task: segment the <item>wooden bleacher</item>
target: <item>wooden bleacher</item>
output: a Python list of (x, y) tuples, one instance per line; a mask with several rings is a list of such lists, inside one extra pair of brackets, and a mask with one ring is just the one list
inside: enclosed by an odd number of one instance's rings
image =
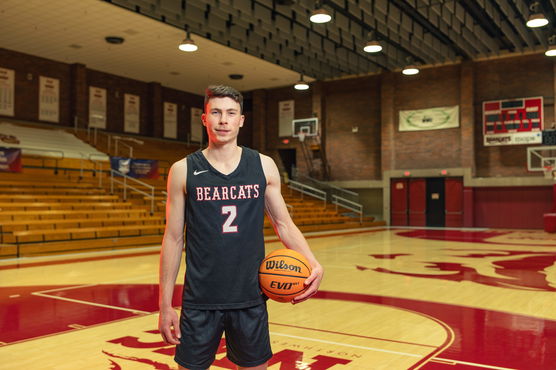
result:
[(122, 200), (120, 196), (110, 194), (105, 187), (99, 187), (97, 179), (89, 175), (80, 179), (72, 176), (50, 174), (34, 168), (19, 174), (0, 174), (0, 256), (28, 255), (102, 249), (146, 245), (160, 245), (164, 229), (164, 219), (159, 216), (151, 216), (147, 209)]
[[(110, 164), (106, 161), (91, 161), (73, 158), (58, 159), (33, 155), (23, 155), (24, 173), (0, 173), (0, 257), (19, 255), (34, 255), (75, 251), (123, 248), (146, 245), (160, 245), (165, 225), (166, 175), (171, 164), (199, 148), (187, 147), (182, 143), (140, 137), (143, 145), (128, 143), (134, 146), (134, 158), (158, 159), (162, 175), (157, 179), (140, 179), (155, 188), (155, 212), (150, 212), (150, 199), (141, 194), (128, 190), (124, 200), (122, 186), (115, 184), (114, 194), (110, 194), (110, 183), (107, 174)], [(308, 197), (302, 198), (300, 193), (289, 190), (284, 184), (282, 190), (286, 204), (291, 206), (293, 220), (302, 232), (319, 231), (384, 225), (383, 221), (377, 222), (366, 216), (361, 224), (358, 218), (348, 216), (349, 210), (338, 211), (331, 205), (324, 206), (321, 201)], [(265, 216), (264, 235), (275, 235), (269, 220)], [(107, 136), (98, 135), (96, 148), (102, 151), (102, 146), (107, 144)], [(82, 131), (77, 135), (86, 141), (87, 135)], [(120, 153), (106, 153), (112, 155), (123, 155), (120, 149)], [(103, 173), (97, 172), (101, 168)]]

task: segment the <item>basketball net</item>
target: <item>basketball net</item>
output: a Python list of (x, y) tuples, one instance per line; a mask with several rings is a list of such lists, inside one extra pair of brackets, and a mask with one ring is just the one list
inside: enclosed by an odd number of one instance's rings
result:
[(305, 136), (306, 136), (305, 132), (302, 131), (298, 133), (298, 137), (300, 142), (304, 142)]
[(549, 165), (548, 166), (544, 166), (544, 174), (545, 178), (550, 179), (555, 179), (554, 174), (555, 176), (556, 171), (554, 171), (554, 167)]

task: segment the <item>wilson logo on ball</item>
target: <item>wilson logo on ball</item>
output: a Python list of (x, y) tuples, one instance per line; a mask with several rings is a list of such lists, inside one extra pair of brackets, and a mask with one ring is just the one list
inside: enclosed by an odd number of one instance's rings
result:
[(285, 270), (294, 271), (300, 273), (301, 273), (301, 267), (299, 266), (294, 265), (285, 263), (283, 260), (276, 261), (274, 260), (267, 260), (266, 263), (266, 269), (269, 270)]

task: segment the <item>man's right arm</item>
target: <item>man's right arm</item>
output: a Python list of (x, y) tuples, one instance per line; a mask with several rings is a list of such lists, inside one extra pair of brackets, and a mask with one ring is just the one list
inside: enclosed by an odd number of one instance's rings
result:
[(187, 169), (187, 161), (184, 159), (173, 164), (169, 172), (167, 186), (166, 219), (166, 226), (160, 256), (159, 287), (159, 329), (165, 342), (172, 344), (178, 344), (180, 336), (179, 320), (175, 311), (172, 306), (172, 299), (177, 275), (179, 270), (184, 242), (185, 202), (185, 189)]

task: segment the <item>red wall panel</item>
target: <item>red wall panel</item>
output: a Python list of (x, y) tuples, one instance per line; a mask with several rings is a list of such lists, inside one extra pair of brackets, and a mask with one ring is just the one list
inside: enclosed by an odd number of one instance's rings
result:
[(482, 187), (474, 188), (474, 227), (480, 227), (526, 229), (543, 229), (543, 214), (547, 212), (551, 211), (553, 203), (553, 187), (544, 186), (542, 187)]
[(391, 182), (391, 226), (408, 226), (408, 179), (392, 179)]
[(457, 177), (459, 178), (445, 178), (445, 227), (463, 227), (463, 178)]
[(426, 179), (422, 178), (417, 179), (415, 178), (409, 180), (409, 226), (426, 226)]

